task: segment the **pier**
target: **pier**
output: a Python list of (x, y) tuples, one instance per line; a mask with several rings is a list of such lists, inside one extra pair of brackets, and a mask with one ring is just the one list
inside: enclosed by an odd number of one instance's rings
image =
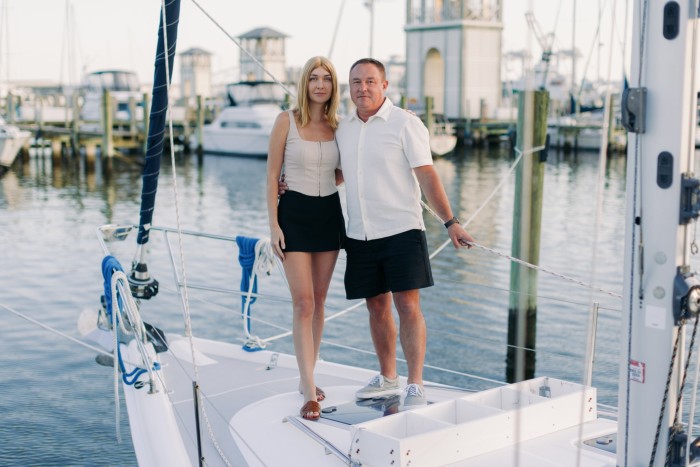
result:
[[(7, 94), (3, 107), (8, 122), (30, 132), (34, 135), (22, 150), (24, 156), (31, 147), (45, 147), (50, 146), (54, 155), (62, 155), (68, 148), (73, 154), (84, 153), (89, 160), (99, 154), (108, 158), (118, 154), (145, 154), (150, 110), (150, 95), (144, 92), (139, 99), (132, 96), (125, 100), (116, 98), (109, 90), (105, 90), (93, 109), (86, 111), (86, 97), (81, 95), (35, 96), (34, 102), (24, 104), (19, 95)], [(172, 140), (186, 151), (190, 150), (193, 135), (201, 134), (202, 127), (213, 119), (217, 109), (206, 104), (200, 96), (180, 103), (171, 107), (173, 121)], [(169, 145), (170, 129), (166, 126), (165, 145)]]

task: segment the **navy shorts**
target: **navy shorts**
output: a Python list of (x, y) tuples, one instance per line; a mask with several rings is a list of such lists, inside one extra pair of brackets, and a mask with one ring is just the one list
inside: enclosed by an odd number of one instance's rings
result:
[(423, 288), (434, 285), (425, 234), (423, 230), (411, 230), (396, 235), (374, 240), (358, 240), (350, 238), (346, 238), (345, 246), (347, 257), (345, 276), (346, 299), (368, 298), (389, 292), (398, 292)]

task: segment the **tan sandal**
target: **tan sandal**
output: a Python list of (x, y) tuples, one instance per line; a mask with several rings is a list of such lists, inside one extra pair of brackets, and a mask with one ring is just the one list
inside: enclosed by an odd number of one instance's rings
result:
[[(319, 387), (315, 387), (315, 391), (317, 400), (319, 402), (323, 401), (326, 397), (326, 395), (324, 391), (320, 388)], [(300, 389), (298, 393), (303, 394), (303, 393)]]
[[(307, 401), (300, 410), (300, 416), (307, 420), (313, 421), (317, 421), (320, 417), (321, 412), (321, 408), (319, 403), (315, 401)], [(315, 413), (317, 415), (312, 415)]]

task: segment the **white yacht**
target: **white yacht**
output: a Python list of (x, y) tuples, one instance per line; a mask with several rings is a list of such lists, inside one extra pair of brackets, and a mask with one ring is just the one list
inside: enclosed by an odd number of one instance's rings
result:
[(124, 70), (101, 70), (87, 74), (84, 80), (83, 87), (84, 101), (80, 113), (80, 119), (84, 122), (81, 127), (85, 130), (101, 130), (103, 91), (108, 90), (115, 104), (114, 115), (114, 122), (128, 122), (132, 120), (132, 111), (135, 115), (136, 121), (142, 122), (144, 118), (143, 107), (143, 97), (137, 75), (133, 72)]
[[(282, 109), (285, 99), (284, 91), (277, 83), (262, 81), (250, 81), (228, 84), (227, 89), (228, 105), (224, 107), (212, 123), (204, 126), (202, 148), (205, 153), (240, 156), (259, 157), (267, 157), (270, 134), (275, 120)], [(199, 143), (195, 137), (191, 141), (191, 147), (196, 149)]]

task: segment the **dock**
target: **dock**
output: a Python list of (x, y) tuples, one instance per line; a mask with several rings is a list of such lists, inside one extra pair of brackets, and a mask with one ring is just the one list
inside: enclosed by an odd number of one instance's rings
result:
[[(3, 106), (8, 123), (15, 125), (22, 129), (30, 131), (34, 135), (21, 151), (26, 154), (30, 147), (42, 147), (50, 146), (54, 155), (64, 154), (68, 150), (74, 154), (84, 153), (89, 160), (99, 155), (109, 158), (117, 154), (145, 154), (150, 112), (150, 94), (144, 93), (140, 100), (132, 97), (126, 102), (118, 101), (105, 89), (96, 118), (88, 119), (84, 116), (81, 97), (77, 94), (68, 99), (53, 99), (52, 103), (59, 102), (63, 105), (47, 105), (48, 99), (39, 99), (28, 106), (24, 106), (18, 97), (8, 93)], [(201, 135), (203, 125), (214, 119), (215, 109), (205, 106), (203, 98), (197, 97), (191, 105), (187, 101), (171, 108), (173, 123), (173, 140), (186, 151), (190, 151), (192, 135)], [(166, 126), (165, 140), (167, 146), (170, 140), (169, 126)]]

